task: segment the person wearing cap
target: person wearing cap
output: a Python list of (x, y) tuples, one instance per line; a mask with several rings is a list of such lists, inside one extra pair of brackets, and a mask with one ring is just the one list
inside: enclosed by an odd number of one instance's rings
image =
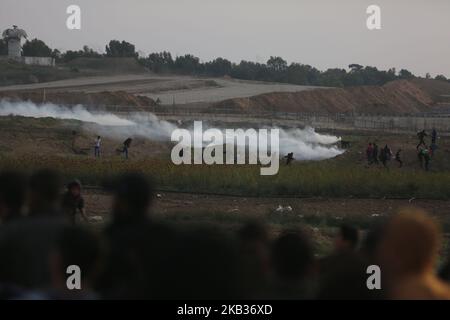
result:
[(62, 208), (69, 218), (71, 223), (74, 224), (76, 223), (76, 216), (79, 212), (84, 221), (88, 222), (88, 219), (85, 213), (84, 206), (84, 199), (81, 194), (81, 189), (82, 189), (80, 181), (74, 180), (68, 184), (66, 193), (63, 195), (62, 204)]

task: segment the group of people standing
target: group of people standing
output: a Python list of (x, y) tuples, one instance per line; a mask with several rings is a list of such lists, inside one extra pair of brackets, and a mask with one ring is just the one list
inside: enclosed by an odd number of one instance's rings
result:
[[(388, 145), (385, 145), (385, 147), (380, 149), (376, 143), (369, 143), (366, 152), (367, 161), (369, 166), (375, 164), (377, 165), (381, 162), (387, 169), (389, 161), (393, 158), (398, 164), (399, 169), (404, 165), (401, 157), (402, 149), (398, 149), (394, 156)], [(433, 128), (431, 134), (431, 144), (428, 146), (425, 141), (425, 140), (428, 135), (425, 130), (422, 130), (417, 133), (417, 135), (419, 142), (416, 147), (418, 157), (419, 161), (420, 167), (428, 171), (430, 167), (430, 163), (434, 153), (437, 149), (437, 137), (438, 137), (436, 129)]]
[(386, 169), (388, 166), (388, 162), (394, 157), (395, 161), (398, 161), (399, 167), (403, 167), (403, 162), (401, 159), (401, 149), (398, 149), (394, 156), (391, 149), (387, 144), (382, 148), (380, 149), (378, 145), (374, 142), (375, 143), (369, 143), (366, 152), (367, 159), (369, 166), (374, 164), (378, 165), (381, 162)]
[(418, 157), (421, 168), (425, 169), (427, 172), (429, 169), (429, 165), (432, 158), (434, 154), (437, 149), (437, 132), (435, 128), (433, 128), (431, 134), (431, 143), (428, 147), (424, 139), (429, 135), (423, 130), (417, 133), (417, 138), (418, 136), (419, 142), (416, 148)]

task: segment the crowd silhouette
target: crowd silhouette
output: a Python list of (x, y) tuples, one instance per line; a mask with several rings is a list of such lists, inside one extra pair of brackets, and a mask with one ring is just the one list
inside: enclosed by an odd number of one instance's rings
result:
[[(74, 215), (84, 212), (80, 182), (70, 182), (65, 193), (61, 191), (63, 183), (58, 173), (50, 170), (40, 170), (28, 177), (16, 172), (0, 172), (0, 299), (7, 299), (429, 299), (450, 299), (450, 265), (444, 262), (438, 269), (437, 262), (442, 255), (441, 248), (442, 234), (435, 219), (418, 209), (408, 208), (364, 232), (350, 225), (342, 225), (336, 232), (333, 252), (324, 258), (315, 255), (311, 234), (304, 230), (284, 230), (274, 238), (262, 221), (249, 221), (236, 232), (223, 231), (219, 226), (185, 226), (170, 224), (152, 218), (151, 212), (154, 190), (150, 181), (140, 174), (128, 173), (104, 183), (104, 188), (113, 195), (109, 220), (102, 228), (75, 223)], [(67, 285), (67, 268), (72, 264), (81, 269), (81, 290), (70, 290)], [(370, 290), (367, 285), (369, 265), (378, 265), (381, 271), (381, 289)]]

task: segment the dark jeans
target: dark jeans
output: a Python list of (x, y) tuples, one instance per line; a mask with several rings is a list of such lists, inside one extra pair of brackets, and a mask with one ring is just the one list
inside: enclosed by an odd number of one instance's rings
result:
[(94, 156), (96, 157), (100, 157), (100, 147), (95, 146), (94, 151)]
[(128, 147), (124, 147), (123, 152), (126, 159), (128, 159)]

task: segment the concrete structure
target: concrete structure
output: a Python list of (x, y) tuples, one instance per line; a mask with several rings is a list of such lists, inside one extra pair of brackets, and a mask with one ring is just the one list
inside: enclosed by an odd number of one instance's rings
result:
[(11, 58), (16, 59), (22, 57), (21, 42), (22, 38), (27, 38), (27, 35), (25, 31), (21, 29), (14, 25), (12, 29), (6, 29), (2, 34), (3, 37), (6, 41), (8, 45), (8, 56)]
[(45, 66), (49, 66), (54, 67), (55, 65), (55, 59), (51, 57), (31, 57), (23, 56), (25, 57), (21, 57), (20, 61), (25, 64), (30, 65)]
[(8, 46), (8, 58), (28, 65), (47, 66), (55, 67), (55, 59), (51, 57), (30, 57), (22, 56), (22, 51), (21, 42), (23, 38), (27, 39), (27, 33), (23, 30), (14, 25), (12, 29), (7, 29), (1, 34), (6, 41)]

